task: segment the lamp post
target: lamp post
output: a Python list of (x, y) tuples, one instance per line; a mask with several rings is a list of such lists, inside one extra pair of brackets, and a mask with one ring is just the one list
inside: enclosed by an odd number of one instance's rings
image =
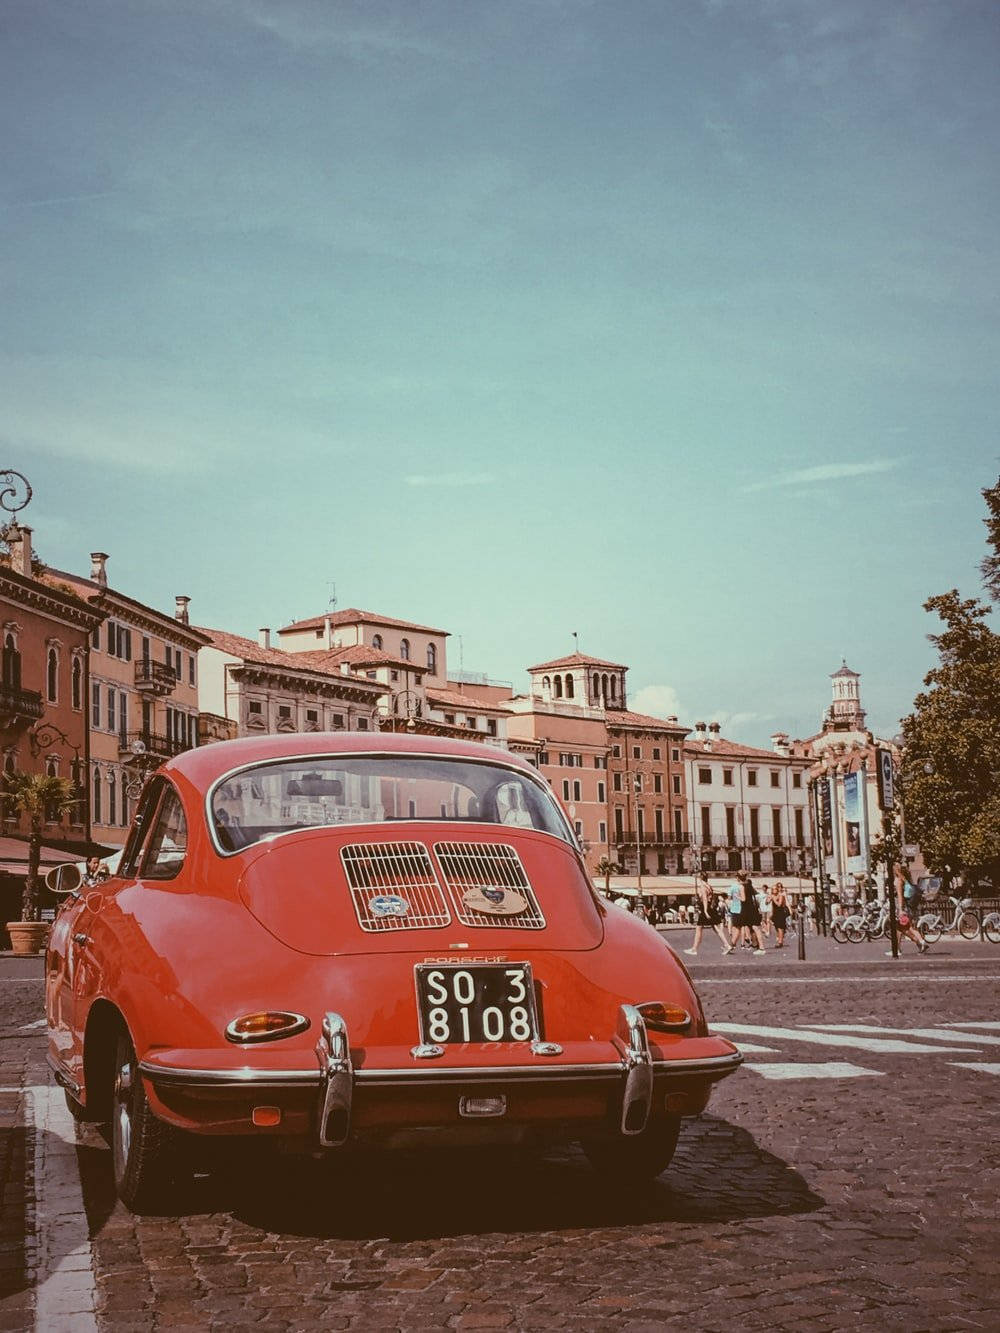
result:
[(637, 908), (641, 912), (644, 905), (644, 899), (642, 883), (642, 854), (639, 821), (639, 796), (641, 792), (641, 775), (636, 773), (633, 778), (634, 817), (637, 861)]

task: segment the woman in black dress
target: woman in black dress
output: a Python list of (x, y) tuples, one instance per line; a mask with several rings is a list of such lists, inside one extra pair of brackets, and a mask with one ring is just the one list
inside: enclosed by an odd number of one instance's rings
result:
[(776, 935), (776, 948), (784, 948), (784, 940), (789, 917), (789, 903), (782, 882), (777, 882), (773, 887), (770, 896), (772, 907), (772, 920)]

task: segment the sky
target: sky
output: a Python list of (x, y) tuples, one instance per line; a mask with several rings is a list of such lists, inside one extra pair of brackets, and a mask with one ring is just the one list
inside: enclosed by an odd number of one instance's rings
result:
[(0, 0), (0, 463), (28, 476), (35, 496), (22, 516), (48, 564), (88, 574), (91, 550), (108, 551), (111, 584), (164, 610), (189, 594), (193, 622), (248, 634), (337, 607), (360, 607), (450, 630), (448, 664), (527, 688), (526, 666), (580, 650), (629, 665), (629, 703), (642, 711), (722, 722), (724, 734), (751, 744), (817, 731), (841, 658), (860, 673), (870, 725), (892, 736), (934, 660), (924, 599), (953, 587), (976, 596), (984, 541), (982, 488), (997, 481), (1000, 342), (1000, 9), (993, 0), (227, 0)]

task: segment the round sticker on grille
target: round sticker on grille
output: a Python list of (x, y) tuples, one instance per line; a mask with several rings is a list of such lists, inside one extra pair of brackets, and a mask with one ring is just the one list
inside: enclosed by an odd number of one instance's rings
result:
[(397, 895), (380, 895), (370, 899), (369, 908), (373, 915), (381, 917), (402, 917), (408, 915), (410, 911), (410, 905), (405, 899)]
[(520, 893), (510, 889), (490, 886), (477, 886), (465, 890), (462, 896), (464, 904), (473, 911), (500, 916), (512, 916), (524, 912), (528, 906), (527, 899)]

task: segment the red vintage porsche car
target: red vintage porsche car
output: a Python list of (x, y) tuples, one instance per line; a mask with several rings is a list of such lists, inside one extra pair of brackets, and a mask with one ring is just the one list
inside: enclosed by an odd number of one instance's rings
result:
[(533, 1144), (579, 1141), (595, 1166), (625, 1179), (658, 1174), (671, 1160), (681, 1119), (704, 1110), (713, 1084), (736, 1069), (742, 1058), (730, 1041), (711, 1035), (688, 973), (657, 931), (600, 899), (587, 875), (572, 829), (549, 788), (528, 763), (497, 749), (439, 738), (320, 732), (210, 744), (170, 760), (146, 785), (116, 874), (65, 899), (52, 929), (46, 967), (49, 1061), (76, 1117), (109, 1124), (116, 1184), (123, 1201), (137, 1211), (162, 1205), (182, 1169), (192, 1134), (277, 1139), (283, 1149), (343, 1154), (358, 1146)]

